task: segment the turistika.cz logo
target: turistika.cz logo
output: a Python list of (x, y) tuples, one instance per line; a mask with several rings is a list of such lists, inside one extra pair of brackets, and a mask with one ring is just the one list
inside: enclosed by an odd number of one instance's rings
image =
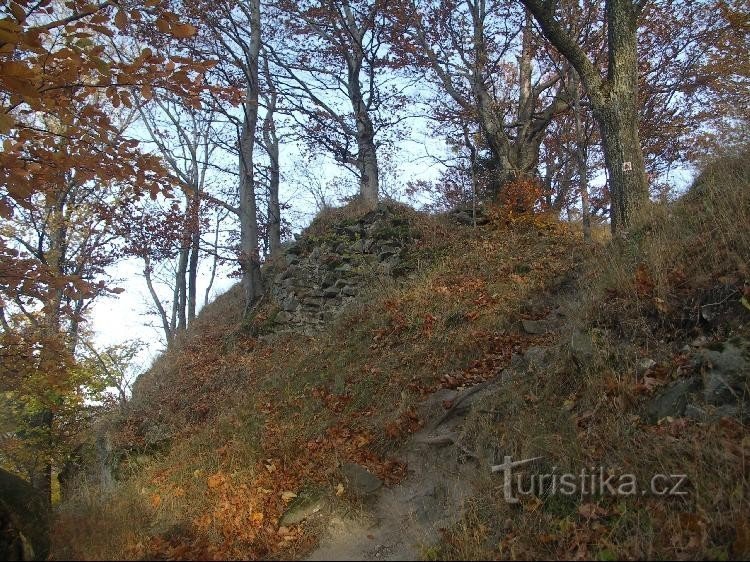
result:
[(561, 472), (554, 466), (550, 472), (543, 474), (522, 474), (519, 469), (539, 461), (542, 457), (513, 461), (512, 456), (505, 456), (503, 463), (491, 467), (492, 473), (502, 473), (504, 481), (504, 498), (509, 503), (519, 503), (518, 496), (533, 495), (597, 496), (632, 496), (643, 495), (666, 496), (684, 496), (688, 494), (687, 486), (688, 480), (685, 474), (654, 474), (646, 486), (640, 484), (635, 475), (627, 473), (617, 475), (604, 467), (583, 468), (579, 473)]

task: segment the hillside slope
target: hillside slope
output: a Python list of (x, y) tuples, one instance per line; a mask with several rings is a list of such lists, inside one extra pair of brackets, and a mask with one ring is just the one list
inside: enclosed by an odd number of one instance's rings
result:
[[(107, 421), (102, 456), (118, 480), (106, 491), (90, 479), (64, 504), (56, 524), (54, 556), (86, 558), (272, 558), (325, 557), (528, 558), (739, 557), (746, 555), (750, 539), (748, 520), (747, 346), (749, 310), (741, 302), (750, 254), (747, 176), (729, 171), (729, 177), (705, 177), (700, 197), (649, 210), (627, 240), (584, 245), (577, 231), (543, 216), (513, 216), (490, 210), (488, 223), (475, 229), (449, 217), (427, 216), (392, 204), (367, 217), (347, 209), (320, 218), (266, 273), (276, 288), (243, 321), (239, 291), (230, 291), (204, 310), (194, 327), (139, 380), (129, 412)], [(572, 472), (598, 467), (646, 482), (658, 473), (687, 475), (687, 496), (560, 495), (544, 484), (515, 503), (505, 501), (503, 475), (489, 472), (506, 458), (538, 460), (525, 466), (524, 483), (535, 473)]]

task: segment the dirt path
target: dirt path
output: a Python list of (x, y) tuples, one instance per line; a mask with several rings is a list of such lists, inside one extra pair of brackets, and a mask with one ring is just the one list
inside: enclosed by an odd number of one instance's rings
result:
[[(317, 548), (309, 555), (308, 560), (412, 560), (424, 558), (423, 549), (439, 540), (439, 530), (460, 520), (464, 501), (470, 496), (473, 481), (481, 467), (452, 441), (472, 403), (497, 388), (495, 384), (485, 383), (461, 392), (442, 390), (432, 395), (422, 406), (428, 425), (406, 442), (398, 455), (408, 463), (408, 476), (399, 484), (390, 488), (381, 488), (378, 494), (369, 500), (367, 513), (357, 518), (332, 514), (325, 534)], [(442, 406), (443, 400), (453, 400), (454, 407), (447, 412)]]

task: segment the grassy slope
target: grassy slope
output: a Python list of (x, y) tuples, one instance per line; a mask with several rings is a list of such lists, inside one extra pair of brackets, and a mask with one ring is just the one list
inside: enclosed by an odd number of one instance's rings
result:
[[(565, 227), (538, 219), (509, 223), (501, 219), (477, 231), (432, 217), (409, 214), (422, 238), (414, 277), (402, 283), (378, 286), (325, 332), (313, 338), (285, 335), (268, 344), (250, 336), (260, 328), (241, 324), (239, 294), (233, 290), (206, 309), (191, 332), (140, 381), (132, 411), (116, 433), (122, 443), (143, 445), (145, 428), (168, 428), (172, 446), (123, 466), (124, 479), (106, 499), (85, 490), (65, 505), (57, 524), (56, 555), (89, 558), (298, 557), (315, 543), (305, 526), (279, 531), (277, 521), (291, 497), (284, 492), (314, 491), (336, 500), (340, 461), (358, 461), (392, 484), (404, 476), (404, 466), (390, 456), (406, 435), (420, 427), (413, 408), (426, 393), (442, 386), (453, 387), (491, 377), (509, 362), (511, 354), (532, 345), (558, 346), (547, 368), (515, 382), (516, 388), (498, 395), (486, 411), (503, 412), (499, 422), (477, 413), (468, 421), (464, 438), (477, 451), (498, 447), (517, 458), (541, 454), (549, 464), (574, 471), (586, 466), (605, 464), (646, 478), (657, 472), (688, 472), (693, 488), (687, 501), (532, 498), (518, 508), (504, 504), (497, 479), (487, 476), (465, 519), (426, 554), (443, 558), (646, 557), (719, 558), (738, 554), (748, 512), (747, 452), (750, 442), (746, 428), (730, 421), (705, 426), (680, 420), (647, 426), (638, 415), (648, 392), (635, 375), (635, 363), (645, 355), (659, 360), (661, 377), (674, 377), (681, 344), (695, 332), (683, 319), (718, 278), (747, 279), (748, 183), (728, 188), (714, 178), (715, 191), (698, 201), (656, 210), (624, 247), (601, 243), (586, 247)], [(542, 318), (554, 304), (567, 300), (568, 320), (559, 335), (529, 336), (518, 333), (519, 318)], [(597, 350), (593, 360), (579, 368), (562, 343), (575, 327), (591, 330)], [(571, 276), (581, 280), (575, 296), (566, 290)], [(261, 324), (270, 309), (260, 308), (255, 324)]]
[[(400, 480), (405, 468), (388, 454), (419, 424), (412, 407), (427, 393), (442, 386), (453, 387), (493, 376), (518, 350), (545, 341), (543, 336), (529, 337), (517, 333), (518, 318), (544, 316), (545, 307), (531, 304), (566, 280), (572, 258), (579, 254), (577, 238), (557, 224), (499, 225), (475, 231), (438, 218), (409, 214), (421, 237), (412, 280), (373, 287), (358, 306), (351, 308), (330, 329), (313, 338), (285, 335), (269, 343), (259, 342), (241, 322), (239, 294), (234, 289), (209, 306), (175, 351), (167, 353), (137, 384), (133, 413), (121, 424), (117, 437), (123, 443), (144, 445), (143, 428), (169, 427), (172, 445), (166, 453), (132, 462), (132, 473), (106, 501), (86, 492), (67, 504), (57, 526), (58, 554), (78, 557), (205, 556), (253, 557), (294, 555), (310, 547), (313, 539), (297, 528), (280, 538), (276, 523), (285, 506), (284, 492), (315, 488), (332, 497), (340, 479), (336, 466), (346, 459), (364, 464), (390, 483)], [(260, 309), (256, 322), (262, 322), (266, 310)]]

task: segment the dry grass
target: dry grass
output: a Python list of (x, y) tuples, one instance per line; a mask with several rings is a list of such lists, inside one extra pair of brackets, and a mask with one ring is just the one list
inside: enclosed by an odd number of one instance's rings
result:
[[(480, 410), (499, 412), (494, 417), (476, 413), (465, 428), (464, 441), (484, 453), (483, 464), (501, 463), (504, 454), (519, 459), (542, 456), (541, 464), (526, 473), (569, 472), (579, 474), (582, 468), (604, 466), (619, 474), (634, 474), (639, 485), (647, 485), (654, 474), (687, 474), (689, 495), (664, 499), (650, 494), (634, 497), (537, 495), (524, 497), (519, 506), (507, 504), (502, 495), (502, 477), (488, 474), (462, 523), (448, 532), (444, 541), (429, 552), (430, 558), (465, 559), (741, 559), (748, 555), (748, 542), (750, 430), (731, 418), (710, 425), (678, 419), (651, 425), (642, 420), (642, 407), (651, 392), (640, 384), (636, 366), (643, 356), (658, 360), (660, 377), (676, 377), (683, 358), (679, 349), (692, 337), (701, 334), (720, 339), (731, 333), (748, 336), (748, 314), (738, 302), (745, 282), (750, 281), (750, 167), (746, 161), (730, 160), (709, 167), (686, 197), (670, 205), (654, 205), (642, 211), (628, 238), (594, 246), (582, 272), (577, 293), (567, 304), (568, 321), (548, 366), (512, 383)], [(569, 353), (565, 338), (575, 329), (591, 333), (595, 349), (594, 358), (582, 365), (576, 364)], [(718, 285), (727, 301), (714, 322), (700, 321), (700, 307), (716, 293)]]
[[(390, 483), (404, 476), (404, 467), (389, 455), (420, 425), (414, 406), (431, 390), (475, 382), (491, 377), (509, 361), (511, 354), (545, 339), (517, 334), (518, 318), (544, 316), (546, 304), (530, 305), (564, 281), (578, 242), (563, 226), (547, 222), (475, 230), (403, 209), (419, 241), (412, 254), (412, 272), (406, 280), (378, 282), (328, 330), (315, 337), (284, 335), (266, 344), (253, 337), (254, 330), (242, 322), (236, 290), (205, 309), (194, 328), (139, 381), (129, 417), (120, 421), (117, 442), (139, 461), (124, 465), (123, 480), (103, 503), (79, 500), (66, 506), (59, 519), (56, 555), (87, 558), (190, 557), (264, 558), (298, 556), (310, 548), (316, 538), (303, 527), (295, 527), (279, 536), (278, 521), (288, 500), (284, 494), (312, 488), (332, 498), (341, 479), (337, 466), (346, 460), (360, 463)], [(169, 445), (149, 446), (148, 435), (157, 426), (169, 435)], [(109, 504), (115, 513), (102, 518), (103, 504)], [(106, 532), (106, 541), (84, 538)]]

